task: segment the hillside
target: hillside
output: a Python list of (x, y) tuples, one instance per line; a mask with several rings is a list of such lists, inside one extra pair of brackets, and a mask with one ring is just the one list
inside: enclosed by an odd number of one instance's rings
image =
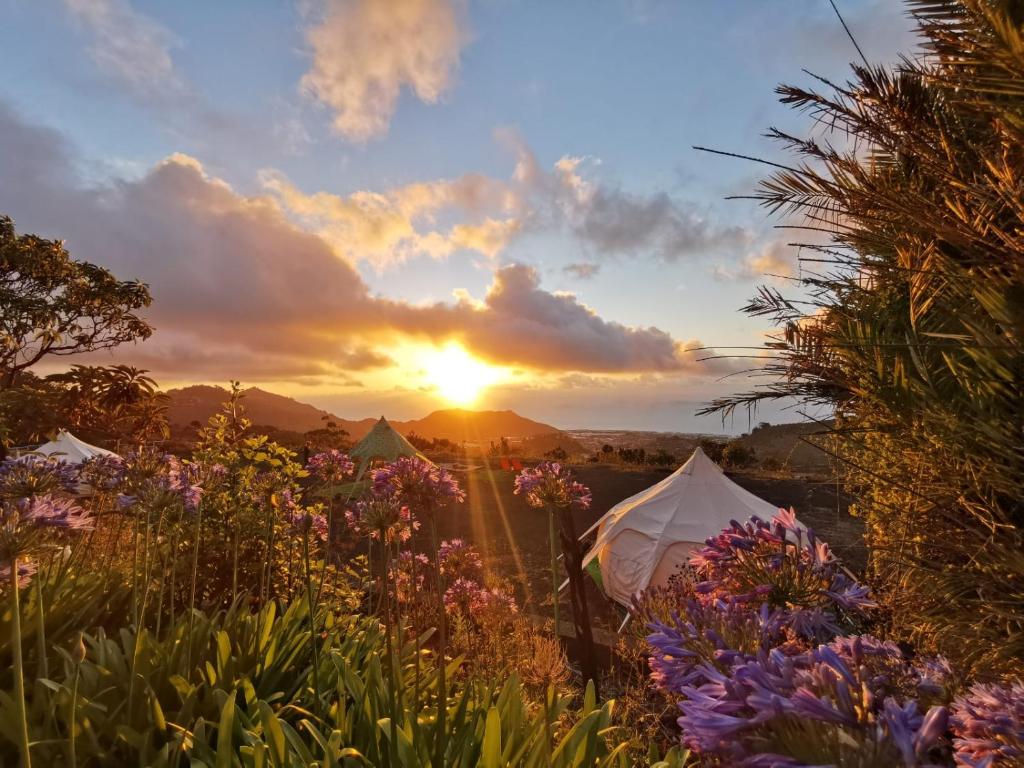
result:
[[(829, 455), (808, 443), (808, 439), (813, 443), (823, 438), (813, 436), (826, 433), (832, 422), (821, 424), (803, 422), (789, 424), (758, 426), (738, 440), (746, 447), (753, 449), (759, 462), (763, 462), (770, 458), (797, 471), (810, 472), (820, 472), (827, 471), (829, 467)], [(826, 437), (824, 447), (830, 446)]]
[[(340, 421), (331, 414), (308, 404), (256, 388), (250, 388), (244, 391), (243, 403), (248, 417), (257, 425), (266, 425), (300, 432), (304, 432), (323, 427), (325, 417)], [(228, 391), (218, 386), (197, 385), (178, 389), (171, 389), (166, 393), (170, 399), (168, 411), (168, 419), (172, 425), (184, 426), (196, 421), (204, 424), (210, 416), (219, 411), (229, 395)]]
[(484, 443), (502, 437), (523, 439), (559, 432), (555, 427), (526, 418), (510, 410), (500, 411), (471, 411), (459, 409), (438, 410), (421, 419), (402, 422), (391, 422), (403, 434), (413, 433), (431, 439), (445, 438), (458, 442)]
[[(441, 439), (485, 445), (502, 437), (520, 440), (560, 432), (555, 427), (523, 417), (512, 411), (472, 411), (457, 409), (437, 410), (422, 419), (390, 422), (403, 436), (413, 432), (427, 439)], [(247, 415), (255, 425), (267, 426), (300, 433), (323, 427), (327, 418), (333, 421), (354, 439), (359, 439), (367, 433), (376, 421), (376, 416), (358, 420), (348, 420), (294, 399), (255, 388), (245, 389), (243, 402)], [(228, 397), (228, 391), (218, 386), (197, 385), (167, 391), (170, 402), (167, 416), (172, 425), (183, 427), (194, 421), (202, 423), (219, 410)]]

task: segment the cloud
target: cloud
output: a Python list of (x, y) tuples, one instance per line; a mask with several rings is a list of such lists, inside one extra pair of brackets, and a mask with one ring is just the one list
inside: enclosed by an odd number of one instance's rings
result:
[(600, 269), (600, 264), (589, 262), (570, 263), (563, 268), (563, 272), (578, 279), (583, 280), (591, 279), (599, 273)]
[(796, 273), (796, 247), (783, 240), (775, 240), (770, 242), (759, 251), (747, 254), (739, 263), (732, 265), (718, 264), (711, 270), (715, 278), (724, 281), (744, 281), (761, 278), (782, 279), (793, 277)]
[[(658, 328), (626, 326), (603, 318), (572, 295), (543, 290), (536, 270), (516, 263), (497, 270), (484, 298), (477, 300), (462, 292), (451, 302), (415, 305), (373, 294), (352, 265), (321, 236), (304, 230), (287, 217), (276, 197), (240, 195), (225, 182), (209, 175), (198, 160), (184, 155), (172, 155), (140, 177), (96, 186), (74, 181), (72, 154), (58, 133), (29, 126), (0, 103), (0, 210), (13, 215), (20, 230), (65, 239), (74, 256), (110, 267), (118, 276), (149, 282), (155, 301), (147, 315), (158, 328), (154, 338), (136, 351), (161, 377), (218, 376), (228, 368), (255, 376), (346, 382), (349, 371), (388, 365), (385, 350), (394, 341), (413, 340), (435, 343), (457, 340), (479, 356), (494, 363), (546, 371), (606, 373), (653, 371), (716, 373), (715, 367), (702, 368), (692, 342), (682, 343)], [(430, 195), (430, 187), (396, 197), (398, 208)], [(130, 360), (135, 351), (123, 349), (118, 356)]]
[(741, 228), (719, 226), (695, 206), (676, 200), (665, 193), (641, 194), (629, 192), (594, 178), (591, 170), (600, 164), (596, 159), (563, 156), (548, 169), (543, 168), (532, 151), (518, 135), (503, 130), (498, 139), (513, 150), (516, 160), (508, 180), (470, 172), (457, 178), (414, 183), (379, 192), (362, 190), (346, 195), (300, 190), (278, 171), (264, 170), (260, 176), (264, 187), (298, 224), (319, 234), (350, 262), (368, 261), (380, 271), (420, 256), (442, 259), (459, 250), (469, 250), (495, 260), (519, 237), (538, 232), (563, 232), (576, 239), (593, 257), (646, 256), (669, 262), (748, 245), (751, 235)]
[[(299, 224), (316, 232), (342, 256), (352, 262), (365, 260), (382, 270), (418, 256), (445, 258), (458, 249), (473, 250), (491, 259), (502, 252), (521, 227), (519, 218), (506, 216), (513, 202), (507, 189), (499, 182), (472, 173), (455, 180), (411, 184), (384, 192), (358, 191), (345, 197), (325, 192), (308, 194), (298, 189), (281, 173), (267, 170), (260, 173), (263, 186)], [(450, 210), (464, 220), (445, 229), (437, 225), (437, 215)]]
[(564, 156), (555, 165), (546, 187), (569, 227), (576, 237), (600, 255), (627, 255), (650, 254), (669, 262), (688, 255), (699, 255), (720, 247), (743, 243), (747, 238), (746, 231), (735, 227), (718, 227), (691, 205), (684, 205), (662, 192), (649, 195), (633, 194), (610, 185), (596, 183), (584, 174), (587, 159)]
[(155, 21), (134, 9), (127, 0), (64, 0), (64, 5), (90, 37), (88, 53), (101, 71), (138, 94), (149, 96), (155, 93), (182, 92), (185, 87), (174, 66), (170, 51), (180, 43), (171, 32)]
[(301, 89), (334, 111), (334, 130), (352, 141), (363, 142), (386, 133), (401, 90), (408, 87), (425, 103), (436, 103), (450, 86), (459, 62), (460, 51), (469, 37), (460, 9), (452, 0), (326, 0), (321, 19), (306, 31), (312, 55), (312, 68), (302, 77)]

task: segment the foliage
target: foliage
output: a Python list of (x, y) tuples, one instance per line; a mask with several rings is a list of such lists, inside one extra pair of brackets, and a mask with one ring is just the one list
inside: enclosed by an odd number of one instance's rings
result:
[(167, 396), (157, 390), (156, 383), (145, 371), (126, 365), (114, 365), (109, 367), (72, 365), (68, 372), (48, 376), (47, 380), (60, 386), (60, 400), (57, 407), (63, 425), (87, 441), (114, 445), (122, 441), (138, 443), (151, 439), (165, 438), (170, 434), (167, 419)]
[(136, 281), (120, 281), (107, 270), (92, 264), (73, 260), (60, 241), (51, 241), (32, 235), (17, 235), (10, 217), (0, 216), (0, 375), (0, 390), (13, 386), (19, 373), (50, 355), (60, 356), (110, 348), (126, 342), (149, 338), (152, 328), (134, 312), (151, 304), (148, 287)]
[(924, 55), (892, 69), (855, 65), (850, 83), (820, 82), (821, 88), (780, 87), (782, 101), (810, 114), (825, 138), (771, 133), (801, 161), (776, 171), (755, 195), (771, 212), (797, 216), (796, 229), (816, 231), (829, 240), (802, 244), (807, 268), (798, 282), (806, 295), (790, 299), (767, 287), (745, 308), (752, 315), (772, 317), (781, 331), (770, 343), (772, 383), (747, 395), (719, 400), (712, 407), (726, 410), (780, 397), (833, 406), (838, 417), (834, 431), (821, 445), (844, 461), (847, 482), (861, 495), (855, 511), (866, 519), (872, 577), (891, 606), (893, 627), (906, 638), (990, 674), (1018, 669), (1024, 654), (1024, 512), (1024, 451), (1021, 392), (1024, 387), (1024, 261), (1022, 174), (1024, 163), (1024, 30), (1020, 3), (1013, 0), (908, 0), (923, 39)]

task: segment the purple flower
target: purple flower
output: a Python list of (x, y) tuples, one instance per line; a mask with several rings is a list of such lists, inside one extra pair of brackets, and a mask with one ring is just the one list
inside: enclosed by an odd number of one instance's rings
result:
[(52, 495), (40, 495), (8, 501), (0, 501), (0, 560), (8, 563), (26, 554), (30, 554), (41, 546), (44, 530), (49, 529), (85, 531), (92, 529), (92, 520), (88, 513), (71, 498)]
[(329, 525), (326, 516), (316, 512), (303, 511), (292, 513), (289, 518), (293, 531), (303, 537), (311, 534), (311, 538), (316, 541), (325, 540), (329, 534)]
[(49, 457), (38, 454), (28, 454), (15, 459), (7, 459), (0, 463), (0, 498), (21, 498), (59, 493), (76, 493), (79, 481), (76, 466), (60, 460), (56, 457)]
[(447, 471), (420, 457), (401, 457), (394, 462), (372, 472), (372, 495), (379, 497), (392, 496), (417, 515), (430, 515), (451, 504), (464, 502), (465, 495), (455, 478)]
[(305, 468), (316, 478), (326, 484), (335, 484), (352, 474), (355, 468), (355, 464), (347, 454), (335, 449), (330, 449), (311, 456)]
[(420, 524), (413, 517), (408, 507), (401, 504), (397, 496), (370, 496), (364, 499), (357, 501), (355, 505), (345, 512), (346, 521), (352, 530), (358, 534), (369, 538), (387, 543), (408, 541), (413, 531), (418, 530)]
[(1024, 681), (1019, 680), (1003, 685), (977, 683), (963, 695), (954, 700), (950, 723), (954, 736), (953, 742), (957, 765), (999, 768), (1020, 765), (1024, 758)]
[(447, 581), (462, 577), (472, 579), (480, 578), (483, 573), (483, 563), (476, 549), (461, 539), (458, 538), (441, 542), (438, 549), (438, 555), (441, 571)]
[(514, 479), (514, 494), (523, 496), (529, 505), (536, 508), (555, 507), (573, 507), (579, 509), (588, 509), (592, 499), (590, 490), (584, 485), (573, 480), (571, 472), (565, 469), (557, 462), (543, 462), (533, 468), (525, 468)]
[(138, 505), (151, 510), (158, 510), (180, 506), (189, 514), (196, 513), (204, 491), (203, 484), (216, 485), (223, 477), (223, 472), (214, 466), (210, 467), (194, 462), (185, 463), (173, 455), (145, 448), (128, 454), (124, 462), (123, 480), (118, 504), (123, 510)]
[[(18, 565), (18, 587), (23, 588), (29, 584), (33, 575), (37, 572), (37, 567), (35, 563), (27, 560), (19, 560)], [(0, 582), (7, 586), (11, 577), (11, 565), (8, 563), (0, 566)]]
[(687, 686), (699, 686), (714, 676), (714, 670), (726, 671), (738, 662), (752, 660), (760, 649), (781, 644), (784, 640), (784, 616), (777, 610), (770, 610), (765, 604), (757, 612), (742, 604), (719, 601), (710, 605), (690, 600), (666, 622), (652, 620), (647, 641), (653, 651), (649, 659), (652, 682), (666, 691), (678, 691)]
[(112, 455), (100, 455), (88, 459), (80, 465), (78, 477), (80, 482), (86, 484), (96, 491), (112, 491), (119, 487), (125, 477), (125, 462), (120, 456)]
[(805, 531), (798, 526), (793, 512), (781, 510), (770, 523), (755, 516), (744, 524), (733, 521), (730, 527), (706, 541), (706, 545), (691, 556), (689, 564), (700, 580), (695, 588), (697, 592), (712, 598), (767, 603), (772, 607), (786, 611), (789, 624), (798, 635), (816, 641), (827, 640), (837, 635), (876, 606), (867, 588), (848, 576), (823, 542), (818, 541), (812, 530)]
[(727, 671), (709, 670), (703, 683), (682, 686), (679, 724), (683, 731), (683, 742), (699, 753), (714, 755), (730, 765), (856, 765), (858, 756), (872, 755), (876, 765), (901, 765), (911, 768), (929, 763), (929, 754), (942, 744), (947, 712), (944, 707), (933, 707), (923, 716), (915, 699), (895, 689), (882, 680), (898, 664), (910, 668), (896, 646), (867, 637), (847, 638), (795, 656), (776, 649), (759, 652), (756, 658), (741, 661)]

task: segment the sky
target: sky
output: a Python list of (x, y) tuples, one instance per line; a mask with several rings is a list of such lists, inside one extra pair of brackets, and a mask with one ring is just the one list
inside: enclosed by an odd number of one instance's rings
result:
[[(148, 368), (164, 387), (237, 380), (315, 404), (348, 419), (379, 415), (408, 420), (440, 407), (509, 408), (560, 427), (736, 432), (748, 429), (748, 418), (695, 417), (704, 401), (757, 383), (744, 375), (757, 361), (726, 356), (762, 342), (772, 328), (737, 311), (763, 282), (786, 288), (800, 272), (792, 235), (750, 201), (724, 199), (752, 192), (765, 167), (694, 150), (695, 144), (775, 160), (785, 157), (763, 134), (771, 125), (806, 136), (810, 119), (777, 103), (778, 83), (810, 84), (806, 71), (842, 81), (857, 55), (827, 0), (226, 0), (217, 3), (128, 0), (0, 0), (0, 212), (12, 216), (18, 230), (64, 240), (72, 255), (149, 284), (155, 301), (145, 315), (157, 329), (151, 340), (90, 359)], [(914, 51), (913, 25), (898, 0), (836, 0), (866, 57), (882, 65)], [(756, 420), (797, 421), (796, 411), (766, 409)]]

